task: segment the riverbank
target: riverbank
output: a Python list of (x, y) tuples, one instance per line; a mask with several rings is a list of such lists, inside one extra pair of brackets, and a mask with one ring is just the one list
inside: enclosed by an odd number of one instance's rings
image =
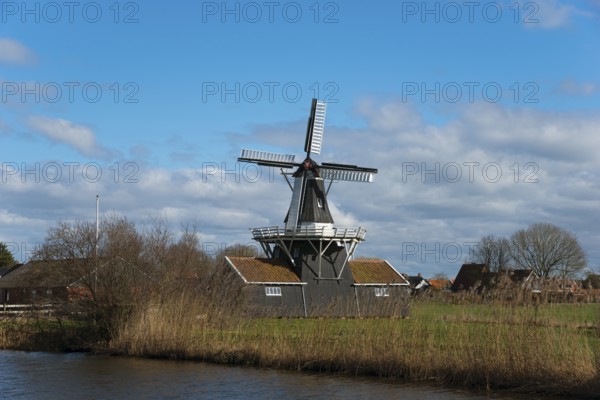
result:
[[(457, 305), (427, 301), (413, 303), (410, 319), (252, 319), (223, 312), (215, 314), (183, 298), (138, 310), (128, 319), (109, 343), (88, 343), (91, 350), (131, 356), (189, 360), (303, 371), (333, 372), (357, 375), (369, 375), (409, 381), (423, 381), (486, 389), (508, 389), (526, 393), (544, 393), (592, 399), (600, 390), (600, 305), (552, 304), (538, 306), (492, 305)], [(1, 326), (0, 347), (11, 347), (6, 334), (7, 324)], [(85, 328), (70, 326), (71, 334)]]

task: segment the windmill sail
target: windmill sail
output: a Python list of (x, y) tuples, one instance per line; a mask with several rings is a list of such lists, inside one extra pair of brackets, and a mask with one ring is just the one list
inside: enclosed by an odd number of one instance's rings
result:
[(369, 183), (373, 182), (374, 172), (369, 172), (357, 170), (352, 170), (330, 169), (320, 168), (320, 175), (323, 179), (337, 181), (343, 181), (362, 182)]
[(308, 123), (307, 130), (307, 134), (305, 144), (305, 151), (308, 155), (313, 154), (320, 154), (323, 138), (325, 121), (326, 107), (326, 103), (313, 99), (312, 101), (311, 112)]
[(295, 155), (276, 153), (264, 151), (242, 149), (238, 161), (255, 163), (259, 165), (270, 166), (285, 168), (290, 168), (297, 165), (294, 161), (295, 159)]

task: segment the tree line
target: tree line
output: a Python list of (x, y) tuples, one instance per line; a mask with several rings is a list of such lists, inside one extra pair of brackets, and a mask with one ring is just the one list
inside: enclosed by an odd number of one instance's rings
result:
[(470, 262), (486, 264), (491, 271), (497, 272), (509, 269), (527, 269), (532, 271), (542, 278), (558, 277), (563, 278), (573, 278), (583, 273), (587, 265), (587, 258), (575, 235), (564, 229), (549, 223), (535, 223), (524, 229), (518, 230), (509, 237), (496, 237), (490, 234), (482, 237), (470, 255)]

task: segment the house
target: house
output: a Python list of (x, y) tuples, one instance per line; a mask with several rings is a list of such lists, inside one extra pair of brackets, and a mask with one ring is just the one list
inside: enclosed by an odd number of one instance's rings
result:
[(66, 302), (75, 298), (81, 298), (83, 289), (77, 283), (80, 277), (73, 265), (73, 261), (56, 261), (30, 261), (25, 264), (18, 264), (6, 272), (0, 278), (0, 304), (4, 305)]
[(487, 264), (480, 264), (470, 263), (468, 264), (463, 264), (456, 277), (450, 289), (455, 292), (461, 290), (470, 291), (478, 285), (488, 280), (487, 274), (488, 272)]
[(430, 288), (434, 290), (449, 290), (452, 285), (453, 281), (448, 279), (428, 279), (429, 285), (430, 283)]
[(12, 270), (22, 265), (23, 264), (18, 263), (11, 266), (0, 267), (0, 278), (5, 275), (9, 273)]
[(536, 273), (529, 269), (509, 269), (504, 272), (504, 276), (505, 276), (513, 283), (524, 289), (530, 290), (534, 293), (539, 293), (541, 290), (541, 280)]
[(586, 289), (600, 289), (600, 274), (591, 274), (587, 276), (587, 277), (582, 283), (582, 287)]
[(417, 294), (431, 287), (431, 285), (427, 279), (423, 278), (421, 274), (420, 273), (416, 276), (404, 276), (409, 283), (409, 286), (412, 294)]
[(463, 264), (450, 288), (453, 291), (465, 290), (466, 291), (474, 290), (481, 294), (483, 290), (509, 286), (518, 287), (529, 290), (535, 293), (541, 290), (540, 280), (532, 270), (526, 269), (509, 269), (497, 272), (490, 272), (486, 264), (477, 264), (472, 263), (468, 264)]

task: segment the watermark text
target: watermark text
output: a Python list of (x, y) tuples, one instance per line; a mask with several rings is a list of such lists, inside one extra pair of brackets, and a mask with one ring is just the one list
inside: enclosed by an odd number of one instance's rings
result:
[(461, 162), (463, 163), (453, 162), (442, 163), (438, 162), (431, 163), (423, 162), (419, 163), (415, 162), (402, 162), (401, 169), (402, 182), (406, 184), (410, 180), (416, 180), (422, 183), (438, 183), (442, 182), (451, 183), (456, 183), (463, 182), (474, 183), (477, 181), (482, 181), (488, 183), (499, 183), (502, 179), (511, 180), (515, 183), (538, 183), (539, 164), (532, 162), (522, 163), (516, 162), (504, 167), (499, 162), (492, 162), (482, 163), (475, 161)]
[(251, 183), (256, 183), (262, 180), (270, 183), (274, 182), (276, 173), (274, 168), (268, 167), (262, 167), (252, 163), (235, 162), (233, 166), (228, 165), (224, 162), (219, 163), (215, 162), (202, 162), (202, 182), (206, 183), (210, 181), (214, 182), (217, 181), (222, 183), (233, 182), (238, 183), (242, 182)]
[(139, 103), (138, 95), (139, 91), (139, 87), (137, 83), (133, 82), (113, 82), (108, 84), (95, 82), (77, 82), (73, 81), (63, 82), (28, 82), (2, 81), (0, 84), (0, 98), (2, 103), (14, 102), (29, 103), (57, 103), (61, 101), (71, 103), (81, 102), (92, 103), (97, 103), (104, 99), (106, 101), (111, 101), (115, 103)]
[(508, 7), (503, 3), (494, 1), (403, 1), (401, 8), (401, 18), (403, 23), (413, 22), (428, 23), (471, 23), (482, 22), (495, 24), (504, 20), (516, 23), (534, 24), (539, 22), (538, 16), (539, 6), (537, 2), (528, 1), (524, 2), (515, 1), (509, 2)]
[(315, 82), (308, 86), (304, 86), (297, 82), (291, 81), (285, 82), (269, 81), (257, 82), (253, 81), (249, 82), (224, 82), (206, 81), (202, 83), (202, 103), (212, 102), (231, 103), (253, 103), (264, 102), (273, 103), (282, 101), (289, 103), (296, 103), (305, 97), (318, 98), (329, 103), (338, 103), (339, 99), (336, 97), (339, 91), (339, 85), (335, 82), (327, 82), (323, 83)]
[(503, 100), (518, 103), (534, 104), (539, 102), (537, 95), (539, 91), (539, 85), (535, 82), (514, 82), (509, 85), (504, 86), (497, 82), (490, 81), (486, 82), (467, 81), (463, 82), (420, 82), (413, 81), (409, 82), (402, 82), (401, 87), (401, 96), (403, 102), (414, 101), (424, 103), (430, 102), (439, 103), (443, 102), (450, 103), (468, 102), (472, 103), (480, 101), (484, 101), (490, 103), (497, 103)]
[(0, 183), (18, 182), (25, 183), (29, 182), (38, 183), (74, 183), (78, 181), (88, 183), (97, 183), (104, 179), (108, 179), (115, 183), (139, 183), (139, 165), (134, 162), (115, 162), (106, 168), (95, 162), (82, 163), (76, 162), (66, 162), (51, 161), (47, 162), (38, 162), (32, 163), (20, 162), (0, 162)]
[(70, 1), (58, 2), (54, 1), (46, 2), (26, 2), (2, 1), (0, 4), (0, 20), (4, 23), (14, 22), (27, 23), (89, 23), (93, 24), (105, 21), (116, 23), (132, 24), (139, 22), (139, 3), (130, 1), (126, 2), (88, 2)]
[(474, 249), (478, 242), (402, 242), (401, 246), (402, 262), (405, 263), (410, 261), (424, 263), (456, 263), (461, 262), (464, 258), (472, 255)]
[(224, 2), (202, 2), (202, 23), (215, 22), (224, 23), (246, 23), (250, 24), (261, 23), (269, 23), (271, 24), (280, 22), (294, 24), (303, 21), (327, 24), (334, 24), (339, 22), (339, 15), (340, 7), (338, 2), (312, 2), (308, 3), (302, 2), (282, 2), (276, 1), (254, 2)]

